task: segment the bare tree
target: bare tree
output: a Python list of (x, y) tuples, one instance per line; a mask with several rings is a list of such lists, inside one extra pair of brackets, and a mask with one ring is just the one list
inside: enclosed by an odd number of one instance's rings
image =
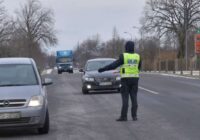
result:
[(125, 40), (121, 38), (119, 36), (115, 38), (111, 38), (113, 39), (107, 41), (106, 43), (105, 41), (105, 46), (103, 50), (104, 52), (102, 55), (106, 57), (109, 57), (118, 58), (120, 54), (122, 54), (124, 52), (124, 48)]
[(1, 45), (3, 41), (4, 41), (5, 35), (5, 27), (4, 29), (5, 21), (5, 9), (2, 5), (2, 1), (0, 1), (0, 41)]
[(2, 7), (3, 1), (0, 1), (0, 42), (1, 46), (6, 43), (7, 40), (8, 42), (9, 37), (11, 34), (13, 28), (11, 27), (13, 27), (12, 24), (13, 23), (9, 18), (6, 13), (6, 11), (4, 7), (3, 5)]
[(0, 57), (4, 57), (11, 56), (12, 54), (12, 53), (8, 47), (8, 45), (7, 47), (9, 41), (10, 41), (11, 36), (14, 30), (14, 23), (7, 14), (4, 6), (3, 5), (3, 1), (0, 1)]
[(79, 63), (80, 66), (84, 66), (85, 62), (89, 59), (93, 58), (98, 57), (101, 55), (100, 48), (100, 41), (99, 37), (100, 38), (98, 34), (96, 35), (91, 38), (89, 38), (85, 40), (81, 43), (80, 44), (78, 43), (77, 47), (74, 52), (74, 56), (76, 64), (77, 63)]
[(125, 40), (119, 37), (116, 29), (114, 29), (113, 34), (113, 38), (105, 42), (101, 42), (99, 38), (99, 35), (96, 35), (91, 38), (89, 38), (85, 40), (81, 43), (78, 43), (78, 44), (75, 50), (74, 49), (74, 53), (75, 63), (76, 63), (80, 66), (78, 67), (84, 66), (85, 62), (89, 59), (103, 57), (111, 57), (116, 58), (123, 52), (124, 44)]
[(146, 31), (159, 33), (163, 35), (167, 33), (175, 33), (177, 37), (179, 44), (178, 52), (177, 56), (182, 59), (185, 55), (185, 44), (186, 34), (188, 30), (192, 30), (196, 29), (199, 24), (200, 18), (200, 0), (148, 0), (146, 4), (145, 11), (145, 15), (142, 21), (143, 23), (143, 27)]
[(33, 47), (38, 47), (37, 45), (41, 46), (40, 47), (44, 44), (44, 45), (49, 46), (57, 44), (57, 38), (55, 34), (54, 25), (54, 17), (52, 9), (46, 9), (42, 7), (41, 3), (37, 0), (28, 0), (28, 3), (21, 7), (22, 8), (18, 11), (17, 12), (17, 20), (16, 22), (18, 30), (19, 28), (19, 32), (20, 36), (23, 36), (26, 41), (29, 48), (29, 56), (32, 57), (32, 51)]

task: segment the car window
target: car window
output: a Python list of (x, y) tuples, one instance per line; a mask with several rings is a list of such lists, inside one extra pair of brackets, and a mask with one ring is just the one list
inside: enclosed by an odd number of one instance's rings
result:
[(93, 71), (98, 70), (98, 69), (110, 64), (115, 61), (113, 60), (103, 60), (99, 61), (91, 61), (87, 63), (86, 67), (86, 71)]
[(16, 86), (33, 85), (37, 85), (38, 83), (34, 70), (32, 66), (33, 65), (27, 64), (28, 65), (20, 64), (11, 64), (9, 65), (0, 65), (0, 86)]

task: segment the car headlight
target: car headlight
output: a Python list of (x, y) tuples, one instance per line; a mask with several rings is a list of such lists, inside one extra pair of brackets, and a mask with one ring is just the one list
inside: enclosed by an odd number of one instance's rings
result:
[(116, 76), (116, 81), (120, 81), (121, 79), (121, 77), (119, 75), (117, 78)]
[(70, 66), (70, 68), (73, 68), (73, 66)]
[(94, 78), (88, 77), (83, 78), (86, 80), (84, 81), (93, 82), (95, 81)]
[(43, 96), (33, 96), (30, 100), (28, 106), (31, 107), (37, 107), (42, 106), (44, 101)]
[(63, 67), (59, 66), (58, 65), (58, 69), (61, 69)]

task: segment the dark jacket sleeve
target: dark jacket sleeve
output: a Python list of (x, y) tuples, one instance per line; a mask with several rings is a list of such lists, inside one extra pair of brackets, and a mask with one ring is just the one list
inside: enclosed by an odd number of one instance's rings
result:
[(141, 72), (142, 66), (142, 59), (140, 57), (140, 62), (139, 63), (138, 68)]
[(123, 65), (123, 60), (124, 62), (123, 58), (123, 54), (122, 53), (119, 57), (119, 59), (108, 65), (102, 68), (100, 68), (104, 71), (113, 70), (122, 65)]
[[(101, 67), (102, 71), (106, 71), (115, 69), (120, 66), (123, 65), (124, 61), (124, 58), (122, 53), (119, 57), (119, 59), (108, 65), (102, 68)], [(142, 60), (141, 58), (138, 66), (138, 69), (141, 70), (142, 68)]]

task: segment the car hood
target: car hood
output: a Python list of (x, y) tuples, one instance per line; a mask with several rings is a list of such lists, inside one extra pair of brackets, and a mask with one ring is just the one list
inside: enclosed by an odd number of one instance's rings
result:
[(3, 99), (8, 99), (6, 100), (13, 99), (27, 99), (25, 100), (29, 99), (33, 96), (39, 95), (41, 91), (40, 88), (40, 86), (39, 85), (35, 85), (33, 86), (22, 86), (6, 87), (0, 87), (0, 97), (1, 101)]
[(100, 73), (97, 71), (87, 71), (85, 74), (85, 76), (92, 77), (115, 77), (120, 75), (120, 74), (118, 70), (110, 70), (112, 71), (107, 71)]

